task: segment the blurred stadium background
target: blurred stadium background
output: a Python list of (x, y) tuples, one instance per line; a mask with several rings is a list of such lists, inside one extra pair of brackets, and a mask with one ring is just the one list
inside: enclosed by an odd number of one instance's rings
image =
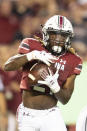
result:
[[(0, 0), (0, 80), (0, 95), (3, 94), (5, 98), (6, 102), (6, 106), (8, 123), (6, 130), (4, 130), (4, 127), (1, 131), (17, 131), (17, 127), (15, 119), (16, 111), (17, 106), (18, 106), (21, 101), (21, 96), (19, 90), (19, 85), (21, 76), (21, 72), (20, 71), (10, 72), (4, 72), (3, 67), (4, 64), (7, 59), (11, 56), (17, 53), (17, 50), (20, 42), (23, 38), (28, 37), (33, 37), (33, 34), (42, 38), (41, 29), (40, 25), (42, 24), (43, 25), (45, 21), (46, 20), (50, 17), (56, 14), (58, 14), (66, 16), (72, 23), (74, 28), (75, 36), (72, 42), (72, 47), (74, 47), (79, 55), (82, 57), (83, 61), (83, 67), (81, 75), (77, 77), (76, 81), (75, 82), (75, 88), (71, 99), (68, 103), (67, 105), (63, 105), (59, 102), (58, 105), (61, 109), (61, 111), (63, 115), (63, 117), (68, 129), (68, 131), (75, 131), (75, 125), (79, 114), (82, 108), (86, 105), (87, 105), (87, 0), (36, 0)], [(3, 84), (4, 89), (1, 89), (1, 84)], [(0, 102), (4, 98), (0, 96)], [(0, 120), (1, 122), (1, 115), (2, 115), (0, 111)], [(2, 125), (3, 124), (0, 123), (0, 130)], [(4, 123), (4, 119), (3, 121), (2, 123)]]

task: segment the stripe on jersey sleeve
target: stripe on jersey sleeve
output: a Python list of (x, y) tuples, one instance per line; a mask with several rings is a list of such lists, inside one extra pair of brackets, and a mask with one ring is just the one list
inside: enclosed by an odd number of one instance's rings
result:
[(23, 42), (22, 42), (20, 46), (18, 47), (25, 49), (25, 50), (29, 50), (30, 48), (28, 44)]
[(74, 70), (75, 74), (80, 74), (80, 73), (82, 69), (82, 64), (78, 64), (75, 68)]

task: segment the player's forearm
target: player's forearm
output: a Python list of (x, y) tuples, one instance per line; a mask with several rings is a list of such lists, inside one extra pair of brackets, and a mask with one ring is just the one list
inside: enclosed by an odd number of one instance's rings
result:
[(72, 95), (67, 93), (67, 89), (62, 89), (57, 93), (55, 93), (55, 97), (63, 104), (67, 104), (71, 96)]
[(52, 61), (57, 59), (57, 58), (48, 53), (47, 53), (44, 51), (39, 51), (35, 50), (26, 54), (21, 55), (21, 54), (16, 55), (8, 59), (8, 60), (5, 64), (4, 66), (4, 70), (9, 71), (16, 70), (23, 66), (24, 64), (30, 61), (34, 60), (38, 60), (43, 62), (49, 66), (50, 66), (50, 63), (54, 62)]
[(55, 97), (63, 104), (66, 104), (70, 99), (74, 89), (74, 83), (76, 76), (77, 75), (71, 75), (73, 76), (69, 77), (63, 87), (63, 89), (62, 87), (58, 93), (55, 93)]
[(28, 60), (26, 56), (27, 55), (17, 55), (15, 56), (14, 56), (8, 59), (9, 60), (5, 63), (4, 68), (4, 70), (7, 71), (17, 70), (21, 67), (27, 62), (28, 62)]

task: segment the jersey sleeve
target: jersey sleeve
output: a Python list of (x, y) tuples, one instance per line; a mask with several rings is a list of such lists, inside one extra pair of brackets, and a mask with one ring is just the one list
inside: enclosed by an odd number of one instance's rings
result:
[(80, 75), (79, 74), (81, 73), (82, 67), (82, 60), (80, 58), (78, 62), (74, 68), (74, 74)]
[(21, 43), (20, 44), (20, 45), (18, 49), (18, 53), (23, 54), (29, 53), (30, 52), (34, 50), (36, 50), (40, 51), (45, 50), (45, 49), (39, 41), (33, 38), (26, 38), (24, 39), (23, 39)]
[(29, 41), (26, 37), (25, 40), (24, 38), (20, 44), (19, 48), (18, 49), (18, 53), (22, 54), (29, 53), (30, 52), (30, 48)]

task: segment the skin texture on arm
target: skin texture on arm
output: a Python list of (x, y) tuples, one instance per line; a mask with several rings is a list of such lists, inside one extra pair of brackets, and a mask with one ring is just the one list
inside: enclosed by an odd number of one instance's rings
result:
[(25, 54), (23, 55), (19, 54), (14, 56), (13, 56), (9, 58), (6, 62), (4, 66), (4, 70), (6, 71), (10, 71), (17, 70), (23, 66), (24, 64), (28, 62), (27, 58)]
[(68, 78), (67, 78), (66, 82), (63, 87), (63, 89), (62, 87), (58, 93), (55, 93), (55, 97), (63, 104), (67, 104), (69, 100), (70, 99), (74, 89), (74, 83), (76, 76), (77, 75), (73, 75), (71, 76)]
[(19, 69), (21, 67), (26, 63), (33, 60), (38, 60), (43, 62), (49, 66), (51, 65), (49, 64), (54, 62), (53, 61), (57, 59), (57, 58), (53, 56), (49, 53), (44, 52), (46, 51), (41, 51), (35, 50), (26, 54), (19, 54), (12, 57), (8, 59), (9, 60), (5, 63), (4, 70), (6, 71), (10, 71)]

